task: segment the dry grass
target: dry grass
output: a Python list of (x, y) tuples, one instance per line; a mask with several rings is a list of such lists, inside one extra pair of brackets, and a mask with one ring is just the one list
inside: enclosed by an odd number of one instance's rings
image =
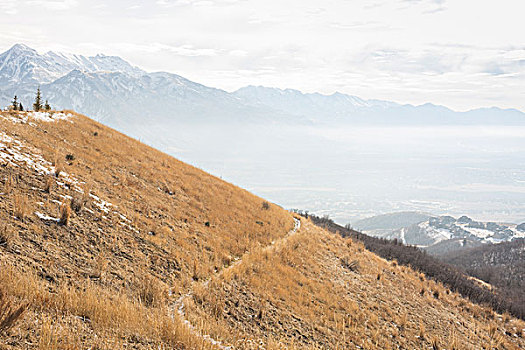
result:
[(13, 216), (22, 221), (24, 220), (24, 219), (28, 214), (30, 209), (28, 199), (24, 195), (17, 193), (13, 195)]
[[(290, 239), (285, 246), (269, 251), (253, 251), (229, 273), (211, 281), (207, 288), (199, 288), (194, 295), (194, 303), (190, 303), (190, 320), (203, 323), (203, 332), (244, 348), (243, 339), (249, 338), (264, 342), (270, 339), (278, 339), (283, 343), (294, 342), (296, 348), (337, 348), (344, 349), (360, 347), (368, 349), (413, 348), (444, 348), (446, 343), (461, 349), (478, 349), (480, 344), (490, 344), (516, 350), (525, 344), (524, 339), (514, 336), (504, 337), (502, 332), (478, 331), (494, 321), (490, 310), (480, 309), (453, 293), (446, 294), (443, 286), (432, 281), (422, 281), (417, 273), (409, 268), (393, 265), (365, 250), (361, 250), (356, 242), (349, 244), (342, 239), (305, 222), (300, 233)], [(461, 300), (473, 310), (468, 312), (457, 306)], [(348, 268), (355, 261), (359, 266), (359, 274)], [(431, 292), (421, 296), (419, 292), (423, 285)], [(519, 329), (524, 323), (513, 318), (513, 324)], [(513, 334), (517, 334), (508, 324), (505, 329)], [(435, 290), (441, 294), (438, 299), (431, 294)], [(502, 342), (498, 344), (494, 333), (501, 337)], [(498, 323), (499, 327), (505, 324), (503, 320)], [(381, 272), (381, 278), (377, 278), (379, 268)]]
[[(35, 122), (38, 126), (4, 121), (0, 112), (0, 131), (20, 141), (22, 153), (40, 155), (49, 162), (50, 174), (39, 174), (22, 162), (0, 168), (6, 196), (0, 196), (0, 222), (8, 224), (12, 232), (19, 232), (14, 245), (0, 245), (3, 277), (8, 266), (12, 277), (0, 280), (8, 286), (5, 292), (15, 298), (31, 300), (30, 315), (35, 324), (29, 323), (9, 340), (14, 344), (26, 344), (24, 339), (38, 347), (39, 339), (43, 348), (79, 348), (78, 344), (94, 348), (208, 348), (204, 342), (190, 334), (178, 319), (172, 320), (168, 315), (167, 306), (181, 293), (186, 292), (193, 277), (203, 280), (256, 246), (263, 246), (285, 234), (294, 225), (290, 214), (273, 204), (266, 210), (261, 210), (262, 199), (234, 186), (81, 116), (75, 117), (73, 129), (69, 122), (47, 123)], [(24, 211), (24, 221), (14, 220), (14, 191), (43, 214), (42, 218), (28, 214), (31, 210)], [(62, 161), (67, 154), (74, 154), (75, 160), (68, 162)], [(104, 339), (103, 345), (97, 344), (94, 339)]]
[(43, 187), (44, 192), (50, 194), (52, 191), (55, 184), (55, 180), (50, 176), (47, 176), (45, 180), (44, 189)]
[(72, 203), (73, 202), (65, 200), (60, 206), (59, 213), (60, 214), (59, 219), (59, 225), (65, 226), (68, 225), (71, 215), (71, 211)]
[(12, 242), (15, 237), (15, 233), (13, 229), (10, 225), (3, 223), (4, 224), (0, 224), (0, 247), (2, 246), (6, 246)]
[(0, 289), (0, 337), (12, 328), (13, 328), (19, 319), (20, 319), (27, 307), (26, 305), (15, 306), (13, 302), (9, 300), (5, 293)]
[[(0, 280), (6, 295), (16, 304), (29, 302), (26, 314), (5, 338), (15, 348), (70, 349), (86, 348), (101, 349), (204, 349), (212, 347), (189, 330), (178, 317), (171, 319), (169, 309), (175, 300), (195, 286), (194, 298), (188, 298), (187, 315), (198, 330), (242, 349), (389, 348), (430, 348), (433, 336), (442, 346), (451, 340), (467, 349), (484, 344), (516, 349), (525, 345), (522, 337), (506, 336), (504, 332), (516, 334), (525, 326), (511, 317), (501, 322), (490, 312), (472, 304), (431, 281), (422, 280), (410, 269), (390, 264), (367, 251), (362, 244), (334, 236), (305, 222), (300, 233), (267, 249), (273, 240), (278, 242), (294, 226), (291, 215), (274, 204), (264, 205), (264, 200), (81, 116), (69, 122), (27, 124), (4, 122), (0, 113), (0, 131), (23, 143), (24, 153), (40, 155), (49, 162), (50, 172), (38, 173), (22, 162), (0, 168), (0, 179), (4, 179), (4, 195), (0, 196), (0, 222), (9, 225), (8, 244), (0, 247)], [(45, 215), (42, 219), (25, 213), (23, 221), (13, 218), (15, 195), (25, 200)], [(49, 175), (54, 169), (51, 164), (60, 169), (58, 178), (53, 178), (53, 188), (46, 191)], [(68, 154), (76, 155), (74, 161), (59, 163)], [(417, 338), (420, 323), (425, 327), (424, 338)], [(243, 262), (220, 274), (241, 256)], [(439, 291), (439, 299), (432, 296), (434, 291)], [(491, 332), (489, 324), (498, 326)]]

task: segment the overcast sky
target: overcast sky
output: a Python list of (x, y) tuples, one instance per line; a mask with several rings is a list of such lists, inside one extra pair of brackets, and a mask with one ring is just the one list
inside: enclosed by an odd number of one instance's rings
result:
[(91, 55), (99, 53), (117, 55), (148, 71), (169, 71), (201, 83), (230, 91), (249, 84), (298, 89), (307, 92), (331, 93), (338, 91), (366, 98), (376, 98), (416, 104), (428, 102), (445, 105), (458, 110), (494, 105), (525, 110), (525, 0), (328, 0), (153, 0), (149, 1), (131, 0), (0, 0), (0, 48), (3, 52), (15, 43), (25, 43), (41, 52), (55, 50)]

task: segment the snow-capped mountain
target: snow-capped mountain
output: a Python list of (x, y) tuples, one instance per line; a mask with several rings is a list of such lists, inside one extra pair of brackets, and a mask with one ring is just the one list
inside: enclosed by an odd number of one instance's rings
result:
[(148, 73), (131, 65), (119, 57), (100, 55), (89, 57), (79, 55), (49, 52), (42, 54), (22, 44), (17, 44), (0, 56), (0, 105), (8, 106), (15, 94), (27, 109), (32, 105), (36, 89), (40, 85), (44, 99), (48, 100), (53, 107), (63, 109), (72, 109), (95, 118), (132, 135), (137, 135), (133, 127), (149, 125), (154, 121), (163, 124), (176, 120), (185, 122), (217, 120), (223, 122), (236, 121), (264, 120), (269, 116), (280, 116), (279, 112), (273, 111), (266, 107), (254, 106), (244, 103), (237, 97), (225, 91), (196, 83), (177, 75), (164, 72)]
[(139, 76), (146, 73), (140, 69), (131, 65), (119, 57), (100, 55), (89, 57), (78, 55), (50, 52), (41, 55), (35, 50), (22, 44), (16, 44), (12, 48), (0, 55), (0, 80), (2, 83), (1, 89), (28, 84), (41, 84), (50, 83), (76, 69), (87, 72), (108, 71), (122, 72), (133, 76)]
[[(35, 50), (23, 44), (16, 44), (7, 51), (0, 55), (0, 104), (7, 105), (16, 93), (25, 106), (30, 106), (37, 86), (51, 84), (62, 78), (75, 70), (83, 72), (120, 72), (133, 77), (139, 77), (146, 73), (140, 69), (134, 67), (119, 57), (100, 55), (89, 57), (78, 55), (50, 52), (41, 55)], [(64, 108), (58, 103), (54, 103), (59, 107)]]
[(80, 55), (51, 52), (40, 54), (35, 50), (22, 44), (17, 44), (0, 56), (0, 106), (7, 106), (16, 94), (26, 107), (31, 106), (37, 86), (41, 86), (45, 97), (55, 108), (71, 108), (103, 121), (114, 127), (125, 125), (131, 120), (153, 118), (159, 121), (212, 119), (226, 122), (233, 120), (267, 122), (297, 121), (313, 123), (350, 123), (410, 125), (431, 124), (500, 124), (525, 125), (525, 114), (515, 110), (503, 110), (496, 108), (459, 113), (442, 106), (427, 104), (419, 106), (405, 105), (379, 100), (364, 100), (358, 97), (339, 93), (324, 95), (317, 93), (303, 93), (297, 90), (250, 86), (238, 90), (232, 93), (195, 83), (177, 75), (163, 72), (148, 73), (115, 56), (98, 55), (89, 57)]

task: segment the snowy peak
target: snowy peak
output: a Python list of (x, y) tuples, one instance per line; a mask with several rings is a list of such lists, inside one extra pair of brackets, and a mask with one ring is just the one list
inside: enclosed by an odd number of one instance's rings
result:
[[(137, 119), (152, 112), (150, 104), (155, 101), (155, 117), (169, 122), (175, 117), (188, 120), (199, 120), (205, 116), (216, 116), (216, 121), (227, 116), (237, 119), (258, 121), (265, 120), (277, 123), (284, 121), (312, 124), (341, 125), (456, 125), (525, 125), (525, 114), (518, 111), (509, 111), (497, 109), (477, 110), (465, 113), (458, 113), (444, 107), (430, 104), (416, 106), (378, 100), (368, 100), (338, 92), (328, 95), (317, 93), (305, 93), (292, 89), (282, 89), (259, 86), (248, 86), (231, 93), (196, 83), (177, 75), (165, 72), (149, 73), (131, 65), (120, 57), (99, 54), (91, 57), (51, 51), (41, 54), (24, 44), (17, 44), (0, 55), (0, 106), (7, 106), (15, 95), (26, 105), (31, 105), (37, 86), (41, 86), (52, 106), (59, 108), (72, 108), (109, 123), (113, 126), (126, 124), (120, 120), (135, 115)], [(129, 106), (142, 100), (131, 110), (116, 109), (116, 106)], [(119, 120), (112, 124), (108, 120)], [(175, 109), (180, 114), (174, 114)]]
[(36, 50), (33, 49), (26, 45), (17, 43), (19, 44), (16, 44), (14, 45), (5, 53), (9, 53), (13, 55), (20, 55), (25, 53), (26, 54), (32, 54), (36, 55), (38, 54)]
[(0, 55), (0, 80), (3, 84), (3, 89), (8, 85), (30, 83), (49, 82), (53, 80), (64, 73), (64, 69), (50, 61), (47, 57), (40, 55), (34, 50), (22, 44), (17, 44), (7, 51)]
[(21, 85), (28, 84), (35, 85), (49, 83), (63, 76), (76, 69), (77, 70), (92, 72), (102, 71), (121, 72), (134, 76), (139, 76), (146, 73), (140, 69), (131, 65), (120, 57), (100, 55), (89, 57), (84, 56), (50, 51), (44, 54), (40, 54), (35, 50), (23, 44), (16, 44), (7, 51), (0, 55), (0, 81), (3, 85), (0, 89), (4, 90), (15, 85)]

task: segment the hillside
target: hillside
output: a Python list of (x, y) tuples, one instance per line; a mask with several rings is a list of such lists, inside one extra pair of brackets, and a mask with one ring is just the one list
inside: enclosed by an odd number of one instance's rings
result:
[(515, 300), (525, 300), (525, 239), (516, 239), (516, 240), (495, 245), (491, 244), (464, 250), (452, 252), (441, 257), (442, 260), (461, 268), (471, 275), (492, 285), (498, 288), (499, 293)]
[(241, 349), (348, 348), (352, 349), (423, 348), (451, 346), (469, 349), (489, 348), (516, 349), (525, 347), (524, 323), (507, 315), (501, 316), (486, 307), (475, 305), (441, 285), (408, 268), (389, 262), (366, 250), (361, 243), (332, 234), (303, 218), (299, 219), (277, 206), (74, 112), (51, 113), (0, 113), (0, 308), (4, 300), (14, 307), (27, 305), (27, 310), (13, 327), (5, 333), (0, 326), (0, 349), (70, 349), (87, 348), (108, 349), (229, 348), (225, 344)]

